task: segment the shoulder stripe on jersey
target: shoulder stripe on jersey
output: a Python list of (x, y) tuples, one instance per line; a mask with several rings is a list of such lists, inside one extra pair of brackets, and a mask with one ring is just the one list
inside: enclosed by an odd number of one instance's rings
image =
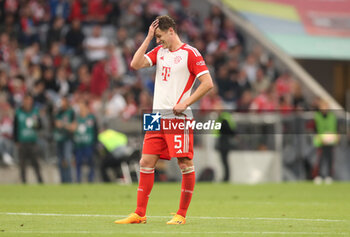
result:
[(197, 48), (191, 47), (199, 54), (197, 55), (201, 56), (201, 54), (198, 50)]
[(151, 68), (153, 65), (152, 61), (148, 55), (144, 54), (145, 57), (148, 61), (150, 65)]
[(199, 51), (194, 47), (190, 45), (186, 45), (185, 47), (193, 49), (195, 52), (199, 53)]
[(195, 55), (197, 57), (201, 55), (197, 49), (192, 47), (193, 46), (186, 45), (184, 48), (190, 49)]
[(187, 45), (183, 48), (189, 49), (194, 53), (197, 58), (199, 56), (198, 51), (194, 50), (196, 49), (188, 45)]
[(149, 53), (155, 50), (159, 50), (159, 48), (163, 46), (159, 45), (158, 46), (153, 48), (152, 50), (147, 53)]

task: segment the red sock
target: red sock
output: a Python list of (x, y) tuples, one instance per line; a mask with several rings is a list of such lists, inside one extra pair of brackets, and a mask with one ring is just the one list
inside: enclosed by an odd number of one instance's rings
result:
[(189, 205), (190, 204), (194, 188), (195, 182), (195, 175), (194, 168), (193, 166), (181, 171), (182, 172), (182, 182), (181, 193), (179, 211), (176, 213), (184, 217), (186, 217), (186, 215)]
[(141, 167), (140, 170), (140, 177), (137, 195), (137, 209), (136, 207), (135, 213), (142, 217), (145, 216), (146, 212), (147, 205), (150, 193), (152, 189), (154, 181), (154, 168), (147, 168)]

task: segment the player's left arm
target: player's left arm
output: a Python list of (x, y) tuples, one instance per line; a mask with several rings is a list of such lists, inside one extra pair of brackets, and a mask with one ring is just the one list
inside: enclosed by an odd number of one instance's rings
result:
[(197, 101), (205, 95), (208, 91), (214, 87), (212, 79), (209, 73), (206, 73), (198, 77), (198, 79), (200, 82), (200, 83), (199, 87), (195, 90), (193, 94), (184, 101), (183, 102), (176, 105), (175, 106), (173, 109), (173, 111), (175, 115), (179, 115), (187, 109), (187, 107), (188, 107)]

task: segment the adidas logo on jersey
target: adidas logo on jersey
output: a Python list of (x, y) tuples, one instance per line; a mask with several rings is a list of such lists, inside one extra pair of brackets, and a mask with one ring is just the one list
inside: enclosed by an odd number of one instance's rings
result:
[(182, 153), (182, 150), (180, 149), (175, 153), (178, 154)]

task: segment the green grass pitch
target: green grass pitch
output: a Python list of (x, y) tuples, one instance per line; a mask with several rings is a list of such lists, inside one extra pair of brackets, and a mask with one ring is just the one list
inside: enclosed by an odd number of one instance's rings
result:
[(95, 237), (104, 236), (232, 236), (350, 236), (350, 183), (337, 183), (317, 186), (311, 183), (294, 183), (247, 185), (197, 183), (187, 219), (187, 224), (180, 226), (169, 226), (165, 224), (171, 217), (170, 213), (177, 210), (180, 192), (180, 183), (155, 183), (148, 206), (148, 223), (137, 225), (115, 225), (113, 221), (134, 211), (136, 200), (136, 185), (127, 186), (114, 184), (54, 185), (8, 185), (0, 186), (0, 237), (7, 236), (25, 237), (56, 236), (91, 236)]

